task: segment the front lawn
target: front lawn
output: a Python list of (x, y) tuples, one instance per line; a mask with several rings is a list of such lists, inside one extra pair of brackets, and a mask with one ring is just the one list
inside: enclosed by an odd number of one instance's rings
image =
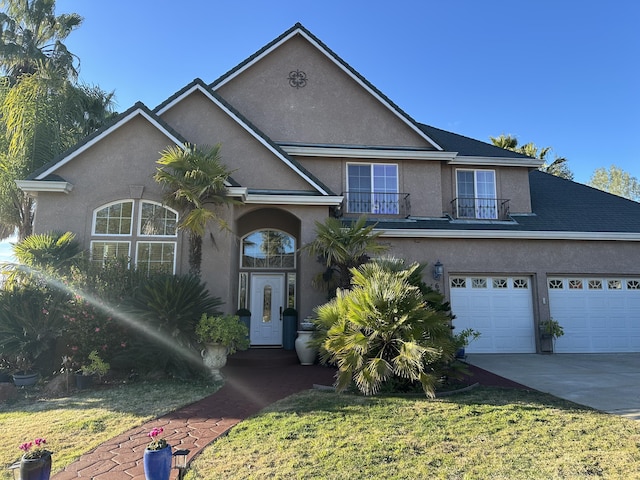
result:
[(193, 382), (163, 381), (150, 381), (115, 386), (107, 389), (102, 388), (80, 392), (70, 397), (41, 400), (28, 398), (29, 390), (23, 390), (21, 400), (0, 406), (0, 479), (12, 479), (12, 474), (5, 468), (20, 458), (22, 452), (18, 448), (20, 444), (41, 437), (47, 439), (47, 446), (53, 453), (53, 471), (59, 471), (82, 454), (91, 450), (108, 439), (177, 408), (194, 402), (214, 392), (220, 385)]
[(238, 424), (229, 434), (209, 447), (193, 462), (187, 479), (353, 479), (358, 478), (393, 479), (542, 479), (640, 478), (640, 423), (595, 411), (541, 393), (508, 389), (478, 388), (470, 392), (436, 400), (413, 397), (366, 397), (311, 391), (290, 397), (273, 405), (255, 417)]

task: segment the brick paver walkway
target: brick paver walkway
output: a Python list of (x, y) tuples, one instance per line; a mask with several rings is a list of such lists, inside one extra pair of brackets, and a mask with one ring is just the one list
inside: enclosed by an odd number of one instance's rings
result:
[[(145, 480), (142, 461), (144, 449), (149, 441), (147, 434), (153, 427), (164, 427), (163, 435), (174, 449), (190, 449), (189, 461), (205, 447), (244, 419), (256, 413), (269, 404), (297, 392), (313, 388), (313, 384), (332, 385), (336, 369), (319, 366), (299, 366), (295, 352), (271, 349), (252, 349), (229, 357), (228, 364), (223, 370), (225, 385), (209, 397), (133, 429), (106, 442), (53, 476), (53, 480), (87, 479), (100, 480)], [(522, 386), (469, 365), (473, 375), (473, 380), (485, 385), (518, 387)], [(177, 470), (172, 470), (172, 479), (177, 478)]]

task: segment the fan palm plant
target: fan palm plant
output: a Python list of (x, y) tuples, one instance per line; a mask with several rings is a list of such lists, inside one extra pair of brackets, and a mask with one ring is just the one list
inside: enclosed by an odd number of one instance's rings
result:
[(409, 280), (420, 265), (414, 264), (403, 270), (397, 272), (375, 261), (352, 270), (352, 290), (338, 290), (336, 298), (317, 309), (318, 323), (327, 330), (322, 352), (323, 360), (338, 364), (337, 386), (339, 390), (345, 389), (353, 381), (359, 390), (367, 395), (377, 393), (382, 385), (395, 377), (421, 383), (426, 396), (433, 396), (438, 377), (434, 366), (449, 358), (453, 358), (455, 351), (450, 332), (450, 315), (429, 306), (419, 288)]
[(199, 147), (189, 144), (170, 147), (161, 152), (161, 158), (157, 161), (159, 165), (153, 178), (165, 188), (164, 200), (167, 205), (178, 210), (181, 215), (179, 227), (189, 232), (189, 257), (190, 273), (199, 276), (202, 258), (202, 239), (207, 224), (214, 219), (222, 229), (229, 229), (224, 219), (218, 215), (213, 207), (235, 203), (227, 194), (226, 183), (231, 173), (220, 161), (220, 143), (210, 147)]
[(370, 254), (384, 253), (388, 247), (378, 242), (381, 232), (374, 232), (375, 224), (366, 226), (366, 216), (362, 216), (349, 225), (344, 225), (341, 220), (330, 217), (326, 219), (324, 223), (316, 222), (316, 238), (304, 247), (310, 255), (315, 257), (326, 266), (325, 272), (319, 275), (315, 282), (316, 286), (322, 286), (325, 281), (331, 291), (331, 286), (343, 289), (350, 289), (351, 279), (351, 269), (367, 262)]

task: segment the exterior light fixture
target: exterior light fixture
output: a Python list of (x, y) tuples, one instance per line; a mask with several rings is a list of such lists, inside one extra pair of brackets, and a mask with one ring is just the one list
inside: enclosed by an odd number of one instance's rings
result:
[(184, 449), (180, 450), (176, 450), (173, 454), (174, 460), (174, 467), (179, 471), (178, 476), (178, 480), (183, 480), (187, 469), (188, 468), (187, 457), (190, 452), (190, 449)]
[(442, 263), (438, 260), (434, 265), (433, 272), (433, 277), (435, 280), (439, 280), (443, 275), (444, 271), (444, 267)]

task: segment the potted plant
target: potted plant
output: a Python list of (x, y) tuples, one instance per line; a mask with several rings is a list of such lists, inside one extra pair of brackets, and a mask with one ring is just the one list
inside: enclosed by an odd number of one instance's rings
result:
[(543, 353), (553, 353), (555, 340), (565, 334), (562, 327), (557, 320), (550, 318), (539, 323), (540, 337), (540, 348)]
[(16, 371), (13, 375), (14, 384), (19, 387), (31, 386), (37, 384), (39, 373), (33, 370), (33, 361), (28, 353), (22, 353), (16, 357)]
[(209, 316), (203, 313), (196, 327), (196, 334), (199, 341), (206, 346), (201, 352), (205, 366), (207, 366), (212, 376), (216, 380), (221, 380), (222, 376), (219, 369), (226, 365), (227, 356), (234, 353), (238, 350), (245, 350), (249, 347), (248, 331), (247, 326), (240, 322), (239, 317), (234, 315)]
[(51, 457), (52, 453), (45, 448), (46, 440), (43, 438), (36, 438), (34, 441), (26, 442), (18, 446), (24, 453), (20, 461), (20, 478), (23, 480), (48, 480), (50, 476), (52, 460)]
[(93, 350), (88, 357), (88, 362), (81, 367), (81, 369), (76, 372), (76, 386), (80, 389), (88, 388), (93, 382), (94, 377), (97, 375), (100, 380), (110, 369), (110, 364), (103, 361), (98, 354), (97, 350)]
[(457, 334), (453, 335), (453, 339), (456, 350), (456, 358), (461, 359), (466, 358), (465, 350), (468, 345), (473, 341), (480, 337), (481, 333), (471, 328), (468, 328), (461, 331)]
[(143, 463), (146, 480), (169, 480), (171, 470), (172, 454), (171, 447), (164, 438), (159, 437), (163, 432), (163, 427), (158, 428), (153, 428), (147, 435), (151, 440), (144, 452)]

